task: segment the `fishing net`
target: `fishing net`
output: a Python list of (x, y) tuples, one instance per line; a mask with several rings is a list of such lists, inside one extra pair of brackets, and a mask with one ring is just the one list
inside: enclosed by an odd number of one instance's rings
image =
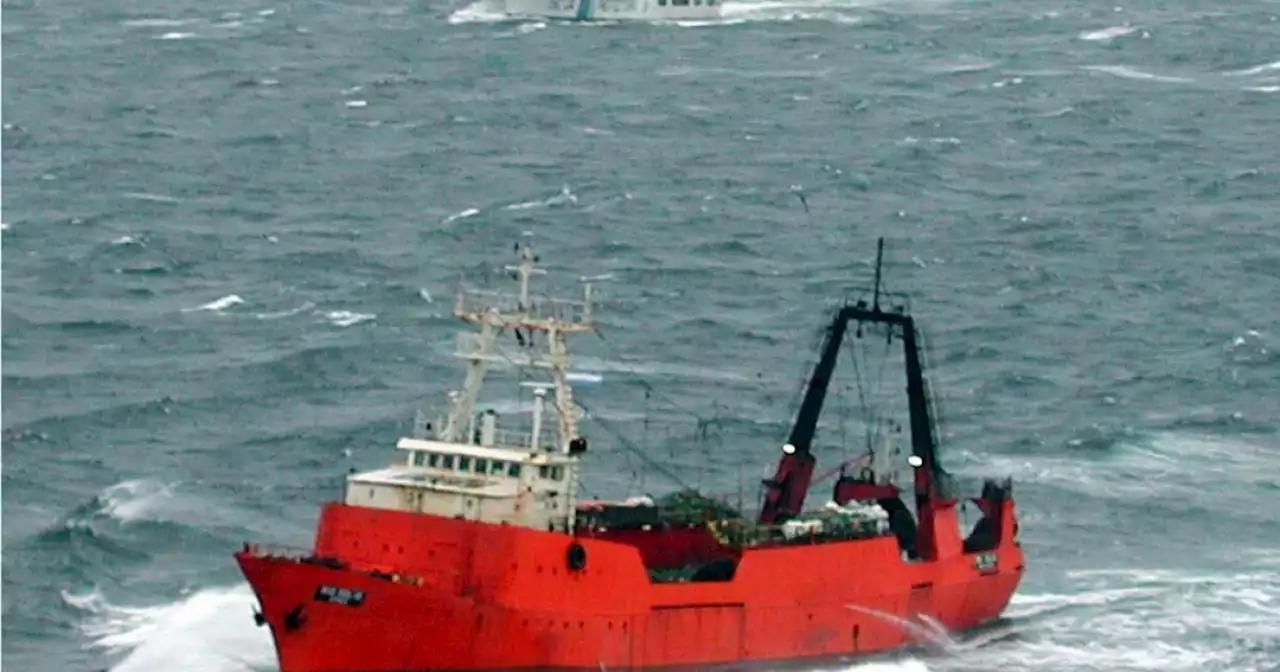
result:
[(741, 518), (741, 513), (720, 500), (708, 497), (692, 489), (684, 489), (666, 495), (655, 500), (662, 521), (672, 525), (689, 525), (702, 524), (708, 521), (716, 520), (737, 519)]

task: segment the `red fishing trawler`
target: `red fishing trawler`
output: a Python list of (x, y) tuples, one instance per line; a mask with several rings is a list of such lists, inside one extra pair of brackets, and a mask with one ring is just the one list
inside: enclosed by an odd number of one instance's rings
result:
[[(845, 303), (834, 315), (774, 476), (765, 480), (759, 514), (753, 518), (693, 491), (675, 492), (661, 500), (579, 501), (579, 467), (587, 452), (571, 385), (567, 337), (594, 330), (590, 283), (581, 302), (531, 295), (530, 278), (541, 272), (529, 247), (518, 245), (520, 264), (507, 267), (519, 281), (518, 296), (462, 288), (454, 315), (480, 328), (459, 354), (468, 361), (465, 382), (438, 423), (415, 422), (414, 434), (397, 442), (405, 457), (386, 468), (348, 475), (344, 500), (323, 506), (312, 550), (290, 551), (250, 543), (234, 556), (260, 601), (254, 619), (270, 628), (282, 672), (582, 669), (646, 669), (859, 657), (917, 644), (914, 624), (962, 632), (998, 618), (1016, 590), (1024, 569), (1010, 481), (986, 480), (975, 502), (982, 516), (969, 534), (962, 533), (955, 482), (937, 460), (934, 416), (914, 320), (903, 307), (881, 310), (881, 239), (872, 302)], [(857, 469), (842, 466), (829, 501), (813, 510), (804, 506), (815, 471), (814, 439), (824, 401), (850, 324), (902, 343), (910, 446), (903, 467), (887, 464), (893, 451), (880, 450)], [(511, 360), (497, 344), (507, 330), (522, 344), (528, 364), (549, 374), (547, 383), (530, 383), (533, 408), (528, 430), (500, 428), (496, 412), (477, 413), (478, 395), (490, 364)], [(909, 485), (899, 488), (893, 469), (909, 470)], [(552, 413), (555, 429), (542, 427)]]

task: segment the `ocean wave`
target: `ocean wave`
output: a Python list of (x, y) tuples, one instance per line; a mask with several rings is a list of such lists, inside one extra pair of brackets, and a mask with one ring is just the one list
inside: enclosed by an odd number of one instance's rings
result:
[[(1258, 509), (1253, 502), (1274, 492), (1278, 486), (1273, 473), (1277, 458), (1273, 450), (1245, 435), (1218, 436), (1184, 431), (1150, 432), (1100, 432), (1091, 440), (1078, 439), (1070, 453), (1058, 448), (1018, 454), (978, 454), (964, 449), (949, 456), (956, 473), (970, 477), (992, 474), (1008, 475), (1028, 488), (1044, 487), (1082, 499), (1096, 515), (1100, 508), (1111, 511), (1143, 511), (1147, 519), (1166, 525), (1186, 525), (1192, 520), (1234, 521), (1246, 525), (1266, 525), (1276, 522), (1270, 512)], [(1130, 530), (1130, 534), (1153, 534), (1156, 528)], [(1093, 524), (1078, 516), (1073, 525)]]
[(972, 669), (1029, 670), (1048, 668), (1069, 672), (1103, 669), (1150, 670), (1198, 672), (1209, 669), (1256, 669), (1270, 658), (1265, 642), (1274, 635), (1274, 623), (1280, 614), (1280, 573), (1263, 571), (1203, 571), (1134, 568), (1067, 571), (1062, 592), (1050, 593), (1020, 592), (1014, 599), (1007, 616), (1016, 623), (1019, 640), (973, 653), (963, 663)]
[(184, 308), (181, 312), (195, 312), (199, 311), (220, 312), (237, 305), (244, 304), (245, 300), (237, 294), (230, 294), (204, 304), (191, 308)]
[(85, 615), (79, 628), (93, 645), (114, 657), (124, 656), (110, 668), (112, 672), (151, 672), (155, 670), (182, 670), (186, 672), (236, 672), (275, 670), (275, 653), (268, 630), (255, 626), (251, 614), (257, 599), (246, 584), (236, 586), (201, 588), (170, 602), (143, 606), (124, 606), (109, 602), (98, 589), (83, 593), (62, 592), (63, 602)]

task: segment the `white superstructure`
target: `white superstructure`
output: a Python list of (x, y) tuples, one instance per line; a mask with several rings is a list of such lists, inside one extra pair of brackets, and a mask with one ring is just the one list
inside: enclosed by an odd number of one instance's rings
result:
[[(463, 389), (449, 394), (449, 406), (443, 418), (433, 424), (419, 414), (412, 437), (401, 438), (396, 448), (405, 452), (405, 458), (385, 468), (349, 475), (344, 502), (349, 505), (404, 511), (560, 531), (573, 529), (578, 483), (578, 464), (588, 444), (578, 433), (578, 415), (569, 381), (567, 335), (593, 331), (591, 284), (585, 284), (583, 301), (571, 301), (533, 295), (529, 278), (546, 272), (534, 266), (537, 259), (529, 245), (519, 245), (520, 265), (505, 267), (519, 279), (519, 294), (505, 294), (461, 287), (454, 310), (456, 316), (479, 327), (479, 333), (460, 341), (464, 348), (455, 354), (468, 362)], [(531, 424), (517, 428), (505, 426), (493, 410), (477, 411), (480, 394), (489, 364), (508, 360), (497, 344), (499, 336), (516, 339), (529, 354), (518, 357), (550, 375), (547, 381), (521, 384), (533, 398)]]

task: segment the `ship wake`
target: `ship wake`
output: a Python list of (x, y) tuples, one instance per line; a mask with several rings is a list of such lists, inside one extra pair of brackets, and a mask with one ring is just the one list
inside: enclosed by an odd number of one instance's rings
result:
[(914, 642), (935, 652), (947, 654), (957, 654), (967, 652), (1011, 636), (1015, 633), (1011, 627), (1003, 626), (979, 632), (962, 640), (956, 640), (942, 623), (926, 614), (920, 614), (909, 618), (859, 605), (849, 604), (845, 608), (875, 617), (898, 627)]
[(1005, 617), (1016, 632), (986, 632), (956, 646), (946, 632), (920, 621), (900, 624), (931, 651), (924, 659), (932, 672), (967, 672), (971, 670), (1090, 672), (1096, 670), (1148, 670), (1166, 672), (1199, 672), (1203, 670), (1272, 670), (1269, 643), (1274, 640), (1276, 619), (1280, 617), (1280, 554), (1273, 549), (1254, 549), (1240, 554), (1240, 566), (1231, 571), (1219, 572), (1136, 569), (1077, 570), (1064, 573), (1065, 584), (1052, 593), (1018, 593)]

